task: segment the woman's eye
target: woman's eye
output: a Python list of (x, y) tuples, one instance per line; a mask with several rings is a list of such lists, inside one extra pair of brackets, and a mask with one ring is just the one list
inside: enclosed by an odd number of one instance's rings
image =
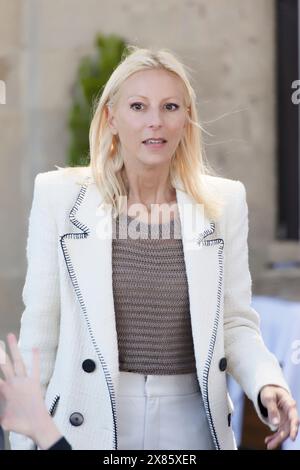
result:
[[(138, 106), (143, 106), (143, 104), (141, 103), (132, 103), (130, 106), (131, 109), (133, 109), (133, 107)], [(140, 110), (139, 108), (138, 110)]]
[[(136, 103), (132, 103), (130, 106), (131, 109), (134, 109), (139, 111), (141, 110), (141, 106), (144, 106), (143, 103), (138, 103), (138, 102)], [(174, 110), (179, 108), (179, 105), (178, 105), (174, 103), (168, 103), (164, 106), (169, 107), (166, 109), (170, 110)], [(175, 108), (175, 109), (170, 108), (170, 106), (176, 107)], [(135, 108), (138, 107), (140, 108)]]
[(180, 106), (174, 103), (169, 103), (165, 106), (174, 106), (176, 110), (177, 109), (180, 108), (178, 107)]

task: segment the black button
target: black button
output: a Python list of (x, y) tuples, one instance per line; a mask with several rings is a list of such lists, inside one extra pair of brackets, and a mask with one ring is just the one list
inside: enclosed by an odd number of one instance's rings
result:
[(75, 412), (71, 414), (69, 419), (70, 423), (74, 426), (79, 426), (83, 423), (84, 419), (83, 415), (81, 413)]
[(88, 373), (90, 373), (94, 371), (96, 367), (96, 365), (94, 361), (90, 359), (87, 359), (83, 361), (82, 366), (83, 370)]
[(230, 428), (231, 424), (231, 413), (229, 413), (228, 416), (228, 425)]
[(223, 359), (222, 357), (219, 363), (219, 368), (221, 371), (225, 371), (227, 367), (227, 360), (224, 356)]

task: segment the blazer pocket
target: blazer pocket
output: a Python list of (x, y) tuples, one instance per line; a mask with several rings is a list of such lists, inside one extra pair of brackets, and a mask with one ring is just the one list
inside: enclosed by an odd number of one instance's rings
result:
[(56, 394), (53, 399), (50, 406), (48, 411), (51, 417), (52, 415), (52, 418), (55, 414), (58, 404), (58, 403), (60, 399), (60, 395)]

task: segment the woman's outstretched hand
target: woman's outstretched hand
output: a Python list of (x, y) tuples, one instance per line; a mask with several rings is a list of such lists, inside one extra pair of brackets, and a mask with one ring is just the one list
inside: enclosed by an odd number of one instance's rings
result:
[(39, 351), (33, 348), (32, 370), (30, 376), (28, 374), (18, 347), (17, 341), (14, 334), (8, 334), (7, 340), (12, 360), (3, 350), (1, 353), (3, 359), (0, 363), (0, 368), (5, 379), (0, 379), (0, 400), (2, 411), (0, 418), (0, 423), (4, 430), (9, 431), (13, 431), (27, 436), (34, 440), (41, 449), (47, 449), (62, 437), (54, 422), (50, 416), (45, 405), (40, 385), (39, 358)]
[(293, 440), (295, 440), (298, 432), (299, 422), (296, 403), (295, 401), (287, 390), (279, 386), (267, 385), (262, 388), (260, 392), (260, 399), (265, 408), (267, 408), (269, 420), (272, 425), (277, 428), (275, 433), (266, 437), (265, 439), (265, 443), (268, 449), (274, 449), (280, 445), (285, 440), (289, 437)]

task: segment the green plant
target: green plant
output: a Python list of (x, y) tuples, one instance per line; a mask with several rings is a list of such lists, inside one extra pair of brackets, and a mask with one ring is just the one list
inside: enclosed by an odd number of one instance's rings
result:
[(74, 85), (74, 98), (73, 103), (69, 112), (68, 122), (68, 126), (71, 136), (68, 154), (68, 166), (85, 166), (89, 164), (89, 128), (92, 117), (93, 105), (95, 101), (99, 99), (106, 83), (113, 71), (120, 62), (123, 57), (127, 55), (126, 44), (121, 38), (115, 35), (105, 36), (100, 34), (96, 36), (95, 43), (97, 50), (94, 57), (84, 57), (79, 64), (78, 73), (78, 77)]

